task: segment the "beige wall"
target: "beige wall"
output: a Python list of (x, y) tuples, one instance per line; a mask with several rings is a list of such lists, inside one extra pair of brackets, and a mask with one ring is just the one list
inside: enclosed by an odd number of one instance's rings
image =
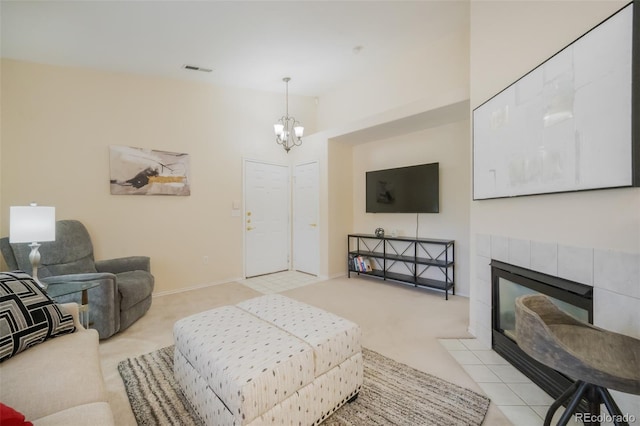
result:
[[(576, 13), (576, 3), (560, 1), (532, 2), (473, 1), (471, 9), (471, 106), (474, 108), (539, 64), (622, 6), (625, 2), (609, 1), (580, 2), (580, 13)], [(634, 252), (640, 252), (640, 188), (620, 189), (555, 194), (473, 202), (471, 212), (471, 232), (502, 235), (568, 244), (585, 247), (597, 247)]]
[[(383, 227), (388, 235), (395, 231), (400, 236), (426, 238), (455, 239), (455, 252), (456, 294), (469, 296), (469, 245), (470, 171), (468, 167), (470, 152), (468, 144), (469, 120), (458, 122), (388, 139), (355, 146), (353, 154), (353, 232), (372, 234), (377, 227)], [(421, 164), (439, 162), (440, 194), (440, 212), (436, 214), (418, 214), (418, 223), (416, 230), (416, 214), (366, 213), (365, 180), (365, 172), (375, 170)]]
[[(533, 267), (534, 259), (552, 274), (594, 286), (594, 325), (633, 336), (640, 337), (640, 293), (639, 289), (640, 235), (640, 188), (616, 189), (530, 196), (472, 202), (470, 220), (471, 246), (471, 275), (470, 331), (484, 342), (491, 342), (491, 279), (489, 262), (492, 258)], [(611, 1), (569, 2), (565, 1), (523, 1), (515, 2), (493, 1), (471, 1), (471, 104), (474, 108), (513, 82), (623, 6), (627, 2)], [(623, 413), (640, 416), (640, 398), (626, 394), (614, 393)]]
[[(231, 217), (231, 201), (242, 199), (242, 157), (285, 163), (317, 159), (321, 166), (321, 275), (336, 275), (343, 267), (343, 234), (354, 229), (353, 223), (362, 208), (357, 199), (347, 206), (356, 181), (345, 191), (345, 184), (355, 173), (350, 146), (331, 141), (336, 135), (378, 124), (407, 115), (441, 107), (447, 102), (428, 102), (456, 93), (451, 99), (458, 101), (471, 91), (472, 108), (487, 99), (623, 4), (616, 1), (580, 3), (580, 14), (575, 13), (576, 2), (530, 2), (472, 1), (470, 31), (425, 44), (425, 48), (321, 97), (317, 109), (312, 99), (291, 97), (291, 108), (306, 127), (305, 145), (288, 158), (272, 141), (271, 123), (282, 114), (281, 95), (215, 87), (200, 83), (32, 64), (2, 60), (2, 137), (0, 169), (0, 234), (6, 235), (8, 206), (36, 201), (57, 206), (57, 218), (78, 218), (85, 222), (93, 236), (98, 258), (134, 254), (150, 254), (161, 292), (242, 277), (242, 220)], [(640, 189), (613, 190), (470, 202), (470, 240), (477, 233), (501, 234), (632, 251), (640, 251)], [(192, 157), (192, 197), (152, 197), (110, 196), (108, 188), (108, 147), (111, 143), (191, 153)], [(410, 134), (362, 145), (384, 153), (399, 143), (405, 148), (387, 163), (407, 162), (423, 149), (412, 145)], [(428, 130), (426, 135), (447, 132), (457, 137), (461, 123)], [(470, 174), (470, 136), (466, 154), (462, 152)], [(400, 218), (396, 228), (414, 228)], [(201, 262), (204, 254), (213, 259), (208, 266)], [(473, 243), (469, 247), (473, 264)], [(316, 127), (324, 132), (314, 135)], [(472, 185), (469, 175), (467, 193)]]
[[(232, 201), (242, 199), (242, 158), (248, 158), (286, 164), (291, 160), (274, 141), (272, 127), (274, 121), (282, 115), (284, 106), (281, 93), (265, 93), (240, 89), (221, 88), (201, 83), (2, 60), (2, 111), (0, 182), (1, 235), (8, 235), (8, 210), (10, 205), (25, 205), (31, 201), (55, 206), (57, 219), (75, 218), (84, 222), (93, 238), (96, 257), (100, 259), (130, 255), (149, 255), (157, 282), (156, 292), (165, 292), (241, 278), (243, 274), (243, 248), (242, 217), (231, 217)], [(192, 195), (187, 197), (155, 196), (114, 196), (109, 193), (109, 145), (121, 145), (190, 153)], [(316, 107), (313, 99), (291, 96), (290, 109), (312, 134), (315, 130)], [(209, 256), (209, 265), (204, 264), (202, 256)]]
[(330, 277), (343, 276), (346, 272), (346, 261), (347, 251), (346, 244), (347, 234), (354, 232), (353, 219), (354, 204), (353, 181), (354, 176), (352, 164), (354, 152), (351, 146), (331, 140), (328, 145), (328, 157), (330, 164), (328, 172), (328, 185), (330, 189), (327, 206), (328, 210), (329, 235), (327, 258), (328, 266), (328, 273)]
[[(397, 215), (384, 219), (384, 224), (373, 225), (380, 217), (365, 220), (370, 225), (356, 224), (364, 214), (364, 205), (358, 195), (364, 188), (359, 176), (366, 167), (390, 167), (420, 163), (436, 154), (449, 159), (460, 153), (462, 159), (458, 165), (468, 164), (468, 116), (442, 117), (448, 106), (467, 101), (469, 94), (469, 27), (454, 28), (454, 33), (437, 40), (425, 40), (424, 46), (362, 74), (357, 80), (338, 87), (320, 97), (318, 108), (318, 126), (322, 131), (321, 139), (328, 147), (327, 177), (328, 191), (328, 246), (327, 270), (330, 276), (346, 275), (346, 234), (357, 231), (370, 232), (379, 226), (407, 229), (408, 235), (416, 220)], [(441, 213), (435, 221), (448, 223), (445, 229), (433, 230), (434, 219), (421, 215), (423, 236), (450, 238), (463, 241), (468, 238), (468, 197), (459, 196), (460, 203), (467, 206), (460, 209), (447, 209), (447, 213)], [(461, 242), (457, 249), (462, 269), (455, 271), (461, 282), (468, 282), (468, 261), (461, 260), (468, 256), (468, 243)], [(464, 20), (468, 19), (469, 3), (459, 2), (459, 8)], [(468, 183), (468, 171), (463, 168), (455, 185)], [(433, 122), (435, 116), (440, 123), (464, 122), (439, 128)], [(358, 155), (367, 152), (367, 161), (360, 162)], [(468, 194), (469, 188), (460, 187), (460, 191)], [(415, 134), (428, 128), (432, 129), (423, 134)], [(468, 294), (468, 288), (461, 293)]]
[[(3, 153), (2, 144), (2, 104), (1, 100), (2, 96), (2, 87), (1, 83), (3, 74), (2, 70), (2, 66), (0, 66), (0, 230), (3, 229), (3, 225), (5, 216), (8, 216), (8, 210), (6, 214), (2, 207), (2, 203), (3, 185), (1, 184), (2, 168), (2, 151)], [(5, 266), (4, 260), (0, 255), (0, 270), (4, 270)], [(0, 235), (3, 236), (7, 232), (0, 232)]]
[[(466, 92), (468, 88), (469, 66), (469, 42), (468, 27), (462, 27), (456, 34), (437, 40), (425, 40), (424, 46), (418, 51), (408, 52), (401, 58), (381, 64), (379, 68), (373, 69), (346, 85), (339, 86), (335, 90), (320, 97), (318, 112), (318, 126), (322, 129), (335, 129), (358, 120), (366, 119), (375, 115), (440, 96), (444, 93), (461, 90)], [(467, 14), (466, 6), (461, 8), (461, 13)]]

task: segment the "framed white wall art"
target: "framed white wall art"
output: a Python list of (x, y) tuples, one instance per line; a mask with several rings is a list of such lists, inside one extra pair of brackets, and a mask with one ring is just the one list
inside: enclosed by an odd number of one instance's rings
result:
[(633, 186), (640, 186), (640, 12), (638, 3), (631, 3), (626, 6), (477, 108), (473, 112), (473, 200), (572, 191)]

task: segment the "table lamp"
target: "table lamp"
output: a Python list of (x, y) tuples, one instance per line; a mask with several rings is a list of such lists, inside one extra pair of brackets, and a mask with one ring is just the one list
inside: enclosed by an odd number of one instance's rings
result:
[(55, 207), (37, 206), (37, 203), (31, 203), (30, 206), (10, 206), (10, 243), (29, 243), (31, 250), (29, 257), (32, 267), (32, 275), (37, 284), (45, 290), (47, 286), (39, 281), (37, 277), (37, 270), (40, 263), (41, 256), (39, 252), (40, 242), (55, 241)]

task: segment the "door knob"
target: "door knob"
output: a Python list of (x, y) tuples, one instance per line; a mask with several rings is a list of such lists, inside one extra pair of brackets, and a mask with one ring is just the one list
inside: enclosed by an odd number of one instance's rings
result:
[(255, 227), (247, 226), (247, 231), (253, 230), (254, 228)]
[(315, 227), (318, 225), (315, 223), (310, 224), (311, 227)]

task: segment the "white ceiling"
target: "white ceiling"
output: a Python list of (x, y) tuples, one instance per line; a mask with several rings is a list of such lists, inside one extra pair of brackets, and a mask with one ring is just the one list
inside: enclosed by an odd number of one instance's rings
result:
[[(405, 55), (414, 54), (436, 39), (468, 27), (468, 0), (420, 1), (227, 1), (96, 1), (92, 0), (58, 1), (2, 0), (0, 7), (1, 57), (51, 64), (76, 66), (205, 81), (215, 84), (275, 92), (284, 90), (283, 77), (290, 76), (289, 93), (311, 96), (318, 96)], [(211, 73), (183, 70), (185, 64), (214, 69)], [(355, 46), (363, 46), (358, 54), (354, 50)]]

